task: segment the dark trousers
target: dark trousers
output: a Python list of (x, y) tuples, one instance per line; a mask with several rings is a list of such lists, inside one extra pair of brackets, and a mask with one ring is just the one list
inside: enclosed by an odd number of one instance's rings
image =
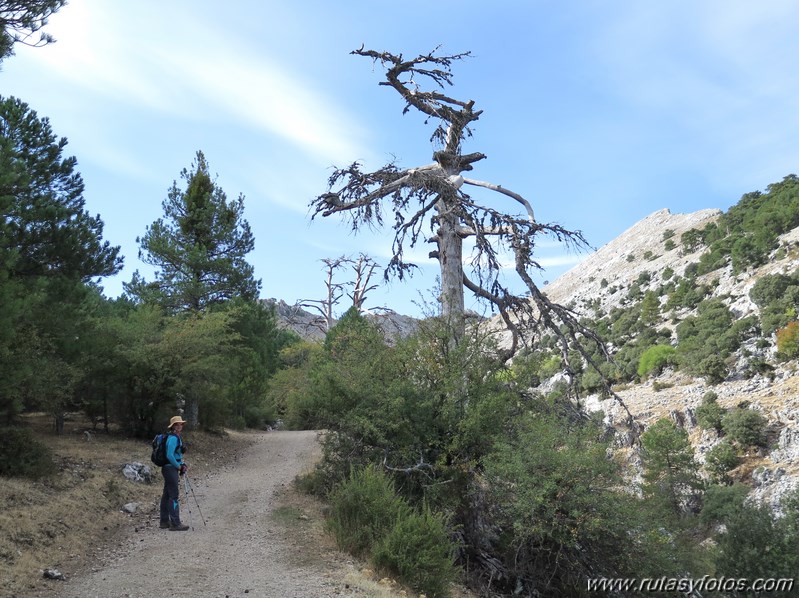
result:
[(165, 465), (162, 469), (162, 474), (164, 478), (164, 487), (160, 503), (160, 521), (162, 524), (167, 523), (173, 526), (180, 525), (179, 500), (179, 470), (171, 465)]

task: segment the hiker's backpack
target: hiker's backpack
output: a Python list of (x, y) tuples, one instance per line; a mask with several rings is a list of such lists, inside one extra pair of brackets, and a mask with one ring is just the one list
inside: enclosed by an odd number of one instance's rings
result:
[(152, 448), (151, 459), (154, 464), (160, 467), (165, 466), (168, 462), (166, 455), (166, 441), (168, 434), (157, 434), (152, 442)]

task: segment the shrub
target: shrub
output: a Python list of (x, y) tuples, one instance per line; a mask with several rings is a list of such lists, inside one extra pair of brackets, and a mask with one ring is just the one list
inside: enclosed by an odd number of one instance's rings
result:
[(410, 508), (396, 493), (392, 481), (380, 470), (371, 464), (360, 470), (353, 471), (348, 480), (339, 485), (332, 493), (330, 499), (331, 508), (328, 526), (340, 548), (357, 556), (369, 555), (372, 550), (385, 536), (401, 515)]
[(658, 374), (668, 365), (674, 365), (676, 362), (676, 349), (669, 345), (654, 345), (646, 350), (641, 356), (638, 367), (638, 375), (643, 378), (648, 376), (653, 373)]
[(728, 520), (737, 510), (741, 508), (749, 491), (748, 486), (739, 482), (729, 485), (723, 485), (711, 484), (706, 490), (703, 507), (699, 517), (701, 522), (706, 525), (711, 525)]
[(384, 568), (396, 573), (401, 580), (412, 588), (433, 598), (449, 596), (449, 583), (455, 578), (456, 570), (453, 563), (453, 549), (448, 536), (446, 522), (443, 516), (434, 513), (426, 506), (419, 512), (412, 510), (403, 511), (393, 526), (375, 548), (372, 560), (378, 568)]
[[(727, 577), (770, 578), (793, 578), (799, 568), (799, 535), (796, 530), (799, 519), (799, 511), (795, 493), (780, 501), (784, 515), (779, 519), (768, 505), (755, 505), (745, 503), (732, 511), (725, 519), (726, 531), (718, 537), (715, 574)], [(782, 596), (796, 595), (789, 592), (775, 592), (769, 595)]]
[(754, 446), (766, 446), (766, 437), (765, 430), (767, 422), (766, 418), (756, 411), (746, 408), (739, 407), (732, 410), (725, 415), (722, 420), (722, 427), (724, 432), (730, 439), (743, 447)]
[(645, 497), (650, 498), (666, 512), (679, 516), (690, 511), (701, 486), (692, 447), (685, 429), (678, 427), (669, 419), (663, 418), (651, 425), (640, 437), (642, 451), (641, 456), (644, 469), (642, 489)]
[(29, 429), (16, 427), (2, 427), (0, 431), (0, 476), (38, 478), (54, 473), (55, 467), (50, 450), (44, 445), (37, 441)]
[(696, 410), (697, 421), (700, 427), (704, 429), (714, 429), (718, 432), (722, 432), (722, 420), (726, 412), (724, 408), (719, 405), (717, 401), (718, 397), (713, 391), (708, 391), (703, 397), (701, 405)]
[(733, 469), (741, 462), (734, 448), (726, 438), (720, 442), (707, 452), (705, 466), (712, 479), (715, 483), (728, 483), (730, 480), (728, 473)]
[(788, 358), (796, 357), (799, 353), (799, 322), (794, 321), (788, 323), (784, 328), (776, 330), (777, 344), (777, 348), (779, 352), (783, 354)]
[(708, 356), (701, 360), (695, 370), (696, 374), (705, 377), (710, 384), (718, 384), (724, 381), (728, 373), (727, 366), (724, 358), (719, 355), (714, 354)]

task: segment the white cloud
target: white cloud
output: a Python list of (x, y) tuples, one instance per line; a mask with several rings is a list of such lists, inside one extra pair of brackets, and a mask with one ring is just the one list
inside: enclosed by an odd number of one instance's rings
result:
[[(110, 99), (161, 114), (208, 123), (229, 120), (244, 124), (294, 145), (324, 166), (369, 158), (371, 153), (364, 145), (368, 134), (356, 118), (310, 82), (290, 72), (290, 65), (274, 57), (251, 58), (254, 54), (251, 48), (242, 48), (213, 28), (213, 23), (200, 22), (176, 9), (167, 7), (156, 19), (149, 10), (138, 13), (121, 5), (73, 0), (68, 7), (51, 18), (50, 30), (58, 41), (51, 50), (32, 53), (29, 58), (45, 69), (51, 77), (68, 81), (94, 98), (87, 101)], [(147, 43), (155, 37), (158, 43)]]

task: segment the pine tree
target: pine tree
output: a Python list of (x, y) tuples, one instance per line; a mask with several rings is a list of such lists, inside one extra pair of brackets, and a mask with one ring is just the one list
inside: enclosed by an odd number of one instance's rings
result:
[(243, 217), (244, 198), (241, 194), (235, 201), (228, 202), (226, 194), (210, 176), (208, 164), (202, 152), (198, 151), (190, 171), (184, 168), (180, 175), (186, 185), (185, 189), (178, 188), (177, 182), (173, 183), (163, 204), (164, 216), (153, 223), (142, 238), (136, 238), (140, 244), (139, 259), (159, 269), (152, 283), (146, 282), (136, 270), (130, 283), (124, 285), (127, 293), (142, 302), (159, 304), (171, 312), (192, 311), (197, 312), (236, 297), (252, 300), (258, 299), (260, 281), (253, 278), (253, 267), (245, 261), (245, 255), (254, 249), (254, 240), (249, 224)]
[(643, 493), (675, 516), (682, 516), (694, 508), (695, 499), (701, 486), (701, 482), (698, 476), (698, 466), (686, 431), (674, 425), (672, 421), (664, 418), (656, 422), (641, 436), (642, 458), (645, 471)]
[(0, 98), (0, 306), (0, 420), (12, 421), (24, 407), (51, 410), (58, 422), (66, 405), (72, 398), (74, 384), (81, 374), (76, 339), (82, 334), (85, 315), (81, 308), (91, 279), (116, 273), (122, 265), (119, 249), (102, 240), (103, 224), (99, 216), (90, 216), (84, 208), (83, 185), (75, 157), (61, 158), (68, 140), (55, 138), (47, 118), (41, 118), (23, 102), (15, 98)]
[[(66, 0), (0, 0), (0, 62), (5, 58), (14, 54), (13, 46), (17, 43), (37, 47), (51, 43), (55, 40), (48, 34), (42, 31), (43, 27), (47, 25), (48, 18), (66, 4)], [(38, 39), (34, 36), (39, 33)]]

